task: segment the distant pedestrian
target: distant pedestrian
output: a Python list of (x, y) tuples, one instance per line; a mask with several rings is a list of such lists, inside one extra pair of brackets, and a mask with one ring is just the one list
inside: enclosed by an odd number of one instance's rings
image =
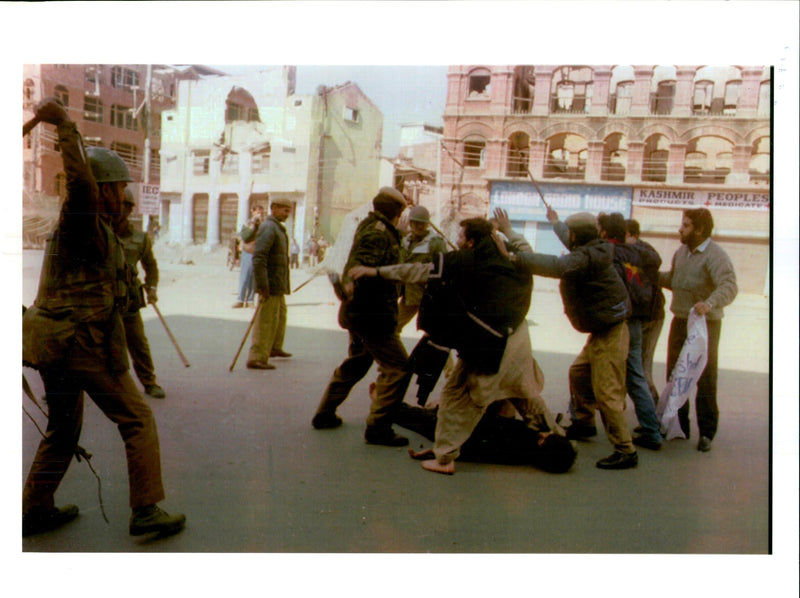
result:
[[(705, 208), (684, 210), (679, 233), (682, 246), (674, 253), (670, 271), (660, 273), (660, 283), (664, 287), (672, 290), (671, 310), (673, 314), (668, 340), (667, 377), (672, 372), (687, 336), (688, 314), (693, 309), (698, 315), (705, 316), (708, 334), (707, 364), (697, 383), (696, 412), (700, 437), (696, 450), (704, 452), (710, 451), (718, 427), (719, 413), (717, 398), (718, 349), (724, 308), (734, 300), (738, 292), (736, 277), (732, 263), (726, 252), (710, 238), (714, 227), (712, 214)], [(681, 428), (686, 438), (690, 437), (689, 401), (678, 412)]]
[(246, 307), (253, 303), (254, 289), (253, 266), (253, 254), (255, 247), (255, 240), (261, 223), (264, 219), (264, 208), (260, 205), (254, 205), (251, 209), (250, 219), (243, 225), (239, 233), (241, 250), (240, 259), (240, 266), (239, 289), (237, 299), (232, 308)]
[(294, 236), (291, 241), (290, 250), (290, 268), (299, 268), (299, 258), (300, 248)]

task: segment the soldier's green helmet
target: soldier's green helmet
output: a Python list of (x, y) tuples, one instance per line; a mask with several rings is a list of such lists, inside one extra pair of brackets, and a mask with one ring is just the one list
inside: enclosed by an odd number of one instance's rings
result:
[(123, 182), (132, 182), (133, 180), (125, 163), (118, 154), (105, 148), (97, 147), (89, 147), (86, 150), (92, 172), (97, 183)]
[(416, 222), (426, 223), (430, 223), (430, 215), (428, 210), (423, 206), (418, 206), (413, 207), (409, 212), (409, 221)]

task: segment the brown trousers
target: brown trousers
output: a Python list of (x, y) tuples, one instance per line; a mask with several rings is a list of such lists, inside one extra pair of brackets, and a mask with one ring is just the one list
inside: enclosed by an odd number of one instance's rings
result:
[(127, 347), (130, 355), (133, 367), (137, 377), (143, 386), (147, 386), (156, 384), (156, 379), (154, 367), (148, 340), (145, 334), (143, 322), (140, 312), (138, 311), (127, 315), (122, 318), (125, 331)]
[(287, 310), (284, 295), (271, 295), (265, 300), (259, 298), (258, 313), (252, 335), (252, 341), (248, 358), (248, 362), (257, 361), (268, 362), (272, 350), (282, 350), (285, 336), (287, 321)]
[(48, 408), (48, 422), (46, 434), (40, 443), (23, 490), (23, 514), (35, 507), (54, 507), (54, 495), (70, 464), (79, 440), (82, 425), (85, 391), (109, 419), (116, 424), (125, 445), (129, 480), (129, 503), (132, 508), (154, 504), (165, 498), (161, 474), (159, 441), (155, 419), (129, 372), (114, 374), (107, 369), (104, 351), (77, 346), (72, 350), (68, 363), (63, 367), (42, 372)]
[(629, 345), (629, 334), (627, 322), (622, 322), (603, 332), (591, 334), (585, 346), (570, 368), (569, 373), (570, 391), (575, 410), (575, 424), (582, 426), (595, 426), (595, 409), (600, 411), (607, 437), (616, 450), (623, 453), (635, 453), (629, 428), (625, 418), (626, 398), (626, 364)]
[(373, 363), (377, 361), (379, 373), (376, 382), (375, 396), (372, 400), (366, 426), (375, 430), (391, 427), (396, 412), (403, 399), (412, 376), (405, 368), (408, 358), (406, 350), (397, 333), (376, 337), (362, 335), (351, 330), (348, 349), (348, 356), (334, 372), (317, 409), (317, 413), (335, 413), (336, 409), (345, 401), (353, 387), (367, 374)]

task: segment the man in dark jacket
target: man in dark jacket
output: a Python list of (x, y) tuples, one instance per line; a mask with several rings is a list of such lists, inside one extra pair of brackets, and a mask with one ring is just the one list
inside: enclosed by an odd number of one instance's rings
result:
[[(636, 467), (638, 459), (624, 414), (626, 393), (625, 377), (629, 340), (629, 334), (626, 321), (631, 312), (631, 304), (624, 284), (613, 264), (614, 251), (611, 244), (598, 238), (597, 219), (592, 213), (575, 213), (564, 221), (568, 231), (570, 254), (559, 256), (522, 252), (510, 256), (514, 262), (523, 266), (532, 274), (560, 279), (560, 290), (566, 314), (576, 331), (590, 333), (587, 343), (570, 368), (569, 375), (571, 397), (575, 408), (575, 420), (567, 432), (567, 438), (584, 439), (596, 434), (595, 409), (600, 409), (607, 437), (615, 449), (613, 454), (596, 462), (597, 467), (604, 469), (624, 469)], [(505, 215), (499, 220), (501, 232), (511, 231), (510, 223)]]
[(600, 237), (610, 242), (614, 248), (614, 265), (626, 286), (632, 306), (632, 312), (628, 322), (630, 341), (626, 369), (626, 383), (627, 391), (633, 402), (641, 433), (632, 440), (635, 445), (653, 450), (661, 450), (662, 440), (654, 401), (644, 373), (642, 357), (642, 324), (651, 317), (651, 305), (653, 301), (653, 285), (646, 282), (645, 271), (657, 273), (661, 263), (661, 258), (655, 250), (644, 245), (633, 245), (625, 242), (626, 233), (625, 220), (621, 213), (599, 214), (598, 223)]
[(269, 361), (269, 357), (291, 357), (290, 353), (283, 351), (287, 314), (285, 295), (290, 293), (289, 252), (288, 236), (283, 223), (292, 215), (293, 203), (283, 199), (274, 199), (271, 204), (271, 213), (260, 226), (256, 238), (253, 259), (254, 290), (259, 296), (258, 312), (247, 363), (248, 369), (269, 370), (276, 368)]
[[(360, 281), (352, 286), (352, 295), (341, 303), (339, 314), (339, 324), (349, 331), (348, 356), (334, 372), (324, 393), (312, 422), (314, 429), (336, 428), (343, 422), (335, 411), (346, 399), (353, 387), (366, 375), (374, 361), (378, 363), (379, 373), (365, 432), (365, 439), (368, 443), (390, 446), (402, 446), (408, 444), (408, 439), (395, 433), (392, 427), (395, 412), (404, 398), (411, 376), (405, 369), (408, 359), (408, 355), (397, 331), (398, 313), (398, 289), (396, 283), (379, 277)], [(395, 189), (383, 186), (373, 200), (373, 210), (358, 226), (344, 272), (345, 285), (353, 285), (345, 275), (352, 267), (360, 265), (378, 268), (400, 262), (400, 234), (396, 228), (401, 214), (407, 205), (405, 197)]]

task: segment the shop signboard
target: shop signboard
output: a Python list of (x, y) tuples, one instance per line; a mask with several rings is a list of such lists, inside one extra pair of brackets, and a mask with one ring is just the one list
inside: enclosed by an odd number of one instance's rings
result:
[(729, 190), (703, 190), (672, 188), (633, 188), (633, 205), (645, 207), (664, 207), (685, 209), (690, 208), (705, 207), (711, 209), (726, 209), (768, 211), (770, 207), (770, 194), (766, 192), (760, 192)]

